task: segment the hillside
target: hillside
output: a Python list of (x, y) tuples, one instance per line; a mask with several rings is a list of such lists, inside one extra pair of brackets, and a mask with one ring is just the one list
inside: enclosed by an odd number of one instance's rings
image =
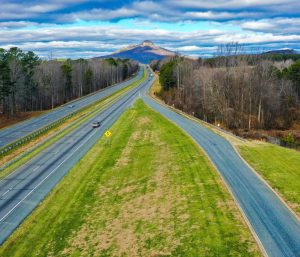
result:
[(160, 60), (166, 57), (175, 55), (175, 52), (165, 49), (154, 44), (153, 42), (147, 40), (137, 45), (132, 45), (125, 48), (121, 49), (113, 54), (100, 57), (101, 58), (115, 58), (130, 59), (135, 60), (141, 63), (146, 64), (153, 60)]
[(289, 54), (299, 54), (299, 52), (295, 51), (297, 50), (286, 48), (282, 49), (274, 50), (272, 50), (262, 53), (265, 54), (280, 54), (284, 55)]

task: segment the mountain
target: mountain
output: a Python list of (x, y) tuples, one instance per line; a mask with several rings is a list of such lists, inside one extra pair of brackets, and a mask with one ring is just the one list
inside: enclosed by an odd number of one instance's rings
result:
[(273, 50), (265, 52), (264, 54), (298, 54), (300, 53), (296, 51), (293, 49), (285, 48), (283, 49)]
[(117, 58), (126, 59), (126, 58), (135, 60), (141, 63), (147, 64), (148, 63), (153, 60), (160, 60), (166, 57), (175, 55), (175, 52), (162, 48), (156, 45), (152, 42), (148, 40), (147, 40), (137, 45), (131, 45), (120, 50), (112, 54), (100, 57), (101, 58)]

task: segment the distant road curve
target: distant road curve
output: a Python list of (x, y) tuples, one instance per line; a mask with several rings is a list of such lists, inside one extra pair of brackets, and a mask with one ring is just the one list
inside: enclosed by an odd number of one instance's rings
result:
[[(10, 144), (17, 140), (22, 138), (41, 128), (50, 124), (57, 120), (61, 119), (71, 113), (79, 110), (87, 106), (92, 103), (100, 100), (114, 93), (123, 88), (136, 81), (142, 77), (142, 69), (139, 69), (137, 76), (126, 81), (109, 87), (84, 97), (78, 99), (73, 101), (69, 104), (64, 105), (46, 113), (42, 115), (14, 125), (4, 129), (0, 130), (0, 148)], [(68, 107), (72, 104), (72, 108)]]
[(271, 257), (300, 257), (300, 222), (296, 217), (280, 200), (275, 194), (248, 166), (235, 151), (230, 143), (224, 138), (214, 133), (200, 124), (185, 117), (158, 103), (145, 94), (142, 99), (152, 108), (176, 124), (189, 134), (204, 150), (217, 168), (230, 189), (244, 214), (259, 239), (265, 254)]

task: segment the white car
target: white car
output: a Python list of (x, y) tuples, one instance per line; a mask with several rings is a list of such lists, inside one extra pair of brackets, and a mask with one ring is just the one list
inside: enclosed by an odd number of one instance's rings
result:
[(92, 123), (92, 127), (95, 128), (96, 128), (101, 126), (101, 122), (99, 121), (95, 121)]

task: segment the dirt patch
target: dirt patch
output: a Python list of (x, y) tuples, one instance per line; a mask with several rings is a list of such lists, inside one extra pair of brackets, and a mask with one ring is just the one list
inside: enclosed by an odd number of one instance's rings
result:
[(133, 143), (137, 140), (141, 140), (142, 135), (141, 132), (142, 131), (135, 131), (131, 136), (129, 139), (128, 143), (126, 146), (123, 150), (121, 156), (118, 160), (116, 164), (116, 168), (120, 168), (125, 166), (128, 165), (130, 158), (130, 154), (132, 153), (133, 147)]
[(150, 121), (149, 117), (140, 117), (137, 122), (139, 125), (140, 126), (150, 123)]

